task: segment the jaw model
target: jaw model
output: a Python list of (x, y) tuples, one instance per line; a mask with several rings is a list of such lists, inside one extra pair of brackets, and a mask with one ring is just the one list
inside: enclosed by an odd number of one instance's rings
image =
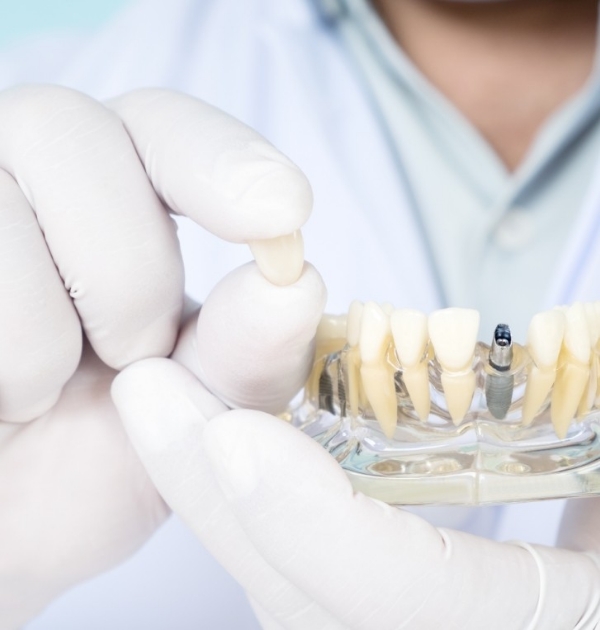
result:
[(292, 422), (324, 445), (345, 468), (357, 489), (390, 503), (408, 504), (447, 503), (477, 504), (600, 493), (600, 303), (576, 304), (536, 314), (531, 320), (524, 346), (513, 342), (508, 325), (498, 324), (489, 345), (479, 341), (479, 313), (473, 309), (449, 308), (427, 314), (411, 309), (395, 309), (389, 304), (353, 302), (346, 316), (324, 316), (317, 334), (317, 361), (305, 388), (304, 401), (289, 414)]

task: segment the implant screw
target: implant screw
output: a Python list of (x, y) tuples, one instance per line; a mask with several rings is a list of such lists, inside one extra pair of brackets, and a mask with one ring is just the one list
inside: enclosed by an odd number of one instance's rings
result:
[[(486, 397), (488, 409), (496, 419), (504, 419), (511, 405), (514, 386), (514, 374), (487, 374), (486, 381)], [(513, 355), (512, 340), (509, 326), (505, 324), (499, 324), (495, 329), (488, 360), (490, 366), (497, 372), (507, 372), (511, 367)]]

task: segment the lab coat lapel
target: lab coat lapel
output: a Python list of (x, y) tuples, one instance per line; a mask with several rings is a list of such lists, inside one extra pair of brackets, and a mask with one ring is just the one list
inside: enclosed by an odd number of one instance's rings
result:
[(561, 304), (570, 304), (576, 301), (591, 301), (600, 299), (600, 159), (594, 169), (594, 174), (564, 251), (561, 255), (556, 278), (547, 297), (545, 306), (549, 308)]

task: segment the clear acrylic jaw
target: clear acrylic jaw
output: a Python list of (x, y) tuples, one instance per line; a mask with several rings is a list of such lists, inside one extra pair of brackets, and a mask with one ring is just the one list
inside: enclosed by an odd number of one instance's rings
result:
[[(356, 349), (346, 345), (341, 349), (318, 357), (304, 392), (303, 401), (289, 413), (291, 422), (326, 448), (344, 468), (356, 490), (391, 504), (450, 504), (473, 505), (584, 496), (600, 493), (600, 407), (596, 398), (596, 387), (587, 385), (575, 417), (564, 430), (557, 431), (551, 419), (556, 384), (550, 390), (534, 417), (524, 419), (523, 412), (527, 383), (535, 366), (525, 347), (514, 343), (509, 368), (496, 369), (490, 362), (490, 346), (478, 341), (471, 368), (475, 379), (474, 393), (468, 411), (458, 422), (453, 421), (444, 392), (444, 372), (429, 347), (423, 357), (423, 367), (427, 370), (430, 403), (428, 416), (421, 420), (407, 390), (406, 374), (393, 351), (388, 351), (386, 361), (393, 379), (397, 418), (388, 438), (362, 390), (356, 391)], [(594, 352), (587, 382), (597, 381), (598, 355)], [(557, 372), (570, 368), (559, 363)]]

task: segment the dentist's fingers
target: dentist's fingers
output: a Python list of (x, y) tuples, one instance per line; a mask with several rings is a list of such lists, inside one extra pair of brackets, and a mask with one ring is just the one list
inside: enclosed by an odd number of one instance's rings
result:
[(76, 370), (81, 354), (81, 330), (77, 315), (55, 267), (32, 209), (12, 177), (0, 168), (0, 420), (19, 422), (37, 417), (53, 406), (60, 394), (62, 388)]
[[(541, 595), (542, 604), (537, 627), (551, 629), (583, 627), (578, 622), (598, 612), (597, 592), (600, 587), (599, 570), (589, 556), (564, 550), (536, 547), (540, 567), (532, 554), (515, 545), (496, 543), (463, 533), (437, 529), (416, 516), (352, 492), (350, 483), (337, 463), (317, 443), (284, 422), (256, 411), (252, 420), (233, 412), (214, 418), (204, 432), (205, 451), (240, 524), (254, 546), (272, 567), (342, 622), (355, 629), (438, 628), (442, 618), (448, 628), (504, 630), (529, 628)], [(539, 576), (540, 568), (544, 571), (544, 581)]]
[[(148, 359), (130, 366), (117, 376), (112, 387), (112, 396), (133, 445), (156, 487), (169, 505), (194, 532), (206, 547), (224, 567), (281, 626), (293, 630), (315, 629), (319, 630), (339, 628), (330, 615), (281, 577), (255, 550), (238, 524), (229, 505), (215, 481), (203, 449), (203, 436), (208, 420), (225, 411), (225, 406), (205, 389), (191, 373), (171, 360), (163, 359)], [(235, 411), (240, 414), (256, 412)]]
[(301, 273), (303, 257), (302, 241), (297, 232), (307, 219), (312, 208), (312, 192), (306, 177), (293, 163), (256, 132), (237, 120), (204, 102), (182, 94), (156, 89), (136, 90), (114, 100), (109, 104), (120, 116), (130, 134), (155, 189), (171, 209), (194, 220), (214, 234), (228, 241), (249, 243), (261, 269), (271, 281), (282, 285), (294, 282)]
[(281, 412), (306, 381), (312, 365), (314, 350), (313, 340), (326, 302), (326, 290), (319, 273), (306, 262), (302, 275), (294, 284), (284, 287), (275, 286), (265, 279), (253, 262), (233, 271), (217, 284), (204, 303), (199, 316), (197, 330), (197, 351), (200, 379), (215, 394), (230, 406), (257, 409), (274, 413)]
[(113, 367), (120, 367), (142, 357), (168, 354), (172, 349), (177, 331), (183, 292), (183, 270), (174, 225), (151, 186), (129, 137), (118, 117), (104, 106), (81, 94), (64, 88), (22, 86), (0, 93), (0, 166), (12, 174), (33, 208), (55, 263), (72, 298), (90, 342), (103, 361)]

